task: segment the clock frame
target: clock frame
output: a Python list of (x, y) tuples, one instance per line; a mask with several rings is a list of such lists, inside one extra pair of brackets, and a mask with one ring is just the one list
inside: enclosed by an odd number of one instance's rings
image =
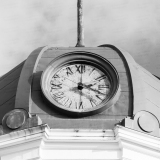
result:
[[(52, 109), (58, 110), (60, 113), (74, 117), (79, 117), (88, 116), (100, 113), (109, 108), (114, 104), (115, 104), (119, 97), (120, 93), (119, 77), (117, 72), (113, 65), (107, 60), (99, 55), (88, 52), (73, 52), (69, 53), (66, 53), (58, 57), (51, 61), (47, 67), (43, 72), (41, 79), (41, 87), (44, 97), (50, 102)], [(81, 64), (93, 66), (99, 70), (106, 75), (106, 76), (109, 80), (110, 84), (110, 89), (109, 93), (103, 101), (95, 107), (81, 110), (78, 110), (64, 107), (63, 105), (59, 103), (54, 99), (53, 98), (50, 93), (50, 82), (54, 74), (59, 70), (64, 67), (68, 65), (73, 65), (75, 64)]]

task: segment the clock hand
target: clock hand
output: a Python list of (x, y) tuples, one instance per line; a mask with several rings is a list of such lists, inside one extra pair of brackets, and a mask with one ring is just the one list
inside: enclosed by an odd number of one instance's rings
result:
[(89, 85), (82, 84), (81, 82), (77, 83), (67, 78), (69, 80), (79, 85), (77, 86), (79, 87), (74, 87), (74, 89), (72, 90), (76, 91), (74, 90), (79, 90), (80, 91), (84, 88), (91, 90), (98, 93), (98, 94), (107, 95), (105, 94), (100, 92), (100, 91), (90, 88), (91, 86), (91, 84)]
[(60, 88), (57, 88), (57, 89), (52, 86), (54, 85), (51, 85), (51, 93), (53, 89), (54, 90), (57, 90), (57, 92), (60, 91), (66, 92), (69, 91), (73, 91), (77, 90), (77, 87), (73, 87), (65, 83), (64, 84), (63, 82), (62, 87), (63, 85), (67, 87), (66, 89), (61, 89), (64, 87)]
[[(98, 83), (103, 79), (104, 79), (105, 76), (104, 75), (100, 77), (90, 81), (90, 82), (85, 83), (85, 85), (89, 87), (93, 86)], [(106, 81), (109, 83), (109, 80)], [(105, 79), (106, 79), (106, 78), (105, 77)]]
[[(85, 85), (85, 84), (79, 83), (79, 84), (65, 77), (67, 79), (73, 82), (74, 83), (78, 84), (78, 87), (72, 87), (72, 88), (70, 88), (71, 86), (68, 85), (63, 83), (63, 85), (65, 85), (65, 86), (69, 87), (70, 89), (69, 89), (71, 91), (76, 91), (79, 90), (79, 92), (82, 90), (82, 88), (86, 88), (86, 89), (92, 90), (92, 91), (97, 92), (99, 94), (105, 95), (104, 93), (102, 93), (100, 91), (91, 88), (92, 84), (89, 85)], [(81, 88), (80, 90), (78, 89), (78, 87)]]
[(91, 90), (98, 93), (99, 94), (105, 95), (107, 94), (101, 93), (101, 92), (97, 90), (92, 88), (88, 85), (83, 84), (83, 87), (87, 89)]
[(99, 83), (99, 81), (91, 80), (93, 81), (83, 84), (87, 87), (90, 87), (95, 85), (95, 84)]
[(84, 84), (85, 86), (85, 87), (89, 88), (95, 85), (97, 82), (96, 83), (90, 84), (86, 85), (88, 84)]
[(73, 89), (74, 93), (75, 93), (79, 95), (80, 93), (80, 105), (82, 108), (83, 104), (82, 106), (82, 101), (81, 96), (83, 96), (87, 98), (90, 102), (92, 106), (93, 107), (97, 105), (93, 98), (89, 95), (86, 94), (81, 91), (83, 90), (78, 90), (77, 87), (74, 87)]
[(81, 73), (80, 80), (81, 85), (82, 83), (82, 63), (81, 65), (81, 70), (80, 75)]
[[(79, 110), (82, 104), (82, 90), (79, 90), (80, 94), (80, 103)], [(82, 109), (83, 109), (83, 108), (82, 107)]]

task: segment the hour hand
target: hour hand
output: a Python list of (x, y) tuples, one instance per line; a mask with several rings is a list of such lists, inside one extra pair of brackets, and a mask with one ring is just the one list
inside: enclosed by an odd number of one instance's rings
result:
[(97, 83), (99, 82), (95, 81), (93, 82), (83, 84), (84, 88), (89, 88), (93, 86)]
[(87, 89), (97, 93), (98, 94), (105, 95), (107, 95), (103, 93), (96, 89), (91, 88), (91, 86), (83, 84), (83, 87)]
[(83, 84), (84, 86), (89, 88), (93, 86), (99, 82), (100, 81), (94, 81), (96, 80)]

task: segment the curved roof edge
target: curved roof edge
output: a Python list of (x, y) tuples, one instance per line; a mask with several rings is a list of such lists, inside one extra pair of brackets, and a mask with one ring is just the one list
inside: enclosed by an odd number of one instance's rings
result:
[(138, 64), (135, 61), (129, 53), (121, 49), (119, 49), (112, 45), (102, 45), (99, 47), (109, 47), (116, 51), (124, 57), (127, 63), (128, 67), (129, 68), (132, 82), (133, 94), (133, 117), (127, 117), (123, 122), (124, 125), (130, 128), (136, 129), (136, 130), (145, 132), (152, 135), (159, 136), (160, 136), (159, 130), (160, 122), (160, 83), (159, 79), (158, 79), (148, 71)]

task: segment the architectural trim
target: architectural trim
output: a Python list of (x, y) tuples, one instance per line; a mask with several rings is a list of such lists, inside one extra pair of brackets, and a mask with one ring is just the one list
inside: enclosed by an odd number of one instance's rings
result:
[[(72, 129), (51, 129), (45, 124), (39, 126), (13, 132), (0, 136), (0, 154), (1, 160), (9, 160), (7, 159), (15, 160), (24, 159), (22, 160), (33, 159), (41, 160), (62, 159), (106, 159), (118, 160), (122, 159), (133, 160), (143, 159), (148, 160), (160, 160), (160, 138), (156, 137), (121, 126), (117, 125), (114, 130), (98, 130), (80, 129), (76, 130)], [(20, 157), (19, 159), (16, 157)]]

